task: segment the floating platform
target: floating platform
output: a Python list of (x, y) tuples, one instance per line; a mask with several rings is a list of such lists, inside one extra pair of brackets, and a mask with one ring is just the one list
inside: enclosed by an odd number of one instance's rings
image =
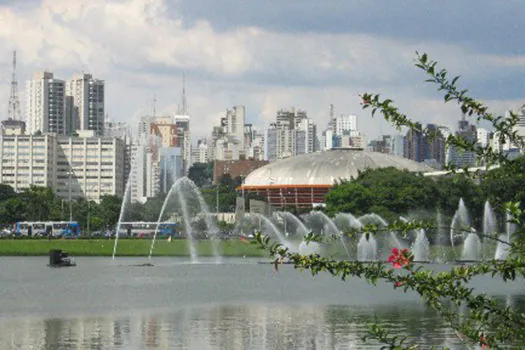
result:
[(76, 264), (73, 259), (68, 257), (68, 253), (64, 252), (61, 250), (55, 249), (53, 249), (49, 251), (49, 264), (46, 266), (55, 268), (60, 267), (72, 267), (76, 266)]

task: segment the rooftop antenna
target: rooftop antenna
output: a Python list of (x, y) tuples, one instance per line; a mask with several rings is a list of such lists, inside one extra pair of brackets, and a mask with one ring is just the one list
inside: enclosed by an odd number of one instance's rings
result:
[(182, 81), (182, 113), (183, 115), (187, 115), (187, 104), (186, 100), (185, 81), (185, 73), (183, 70)]
[(11, 88), (9, 101), (8, 106), (8, 118), (16, 120), (20, 119), (20, 102), (18, 96), (18, 85), (16, 77), (16, 49), (13, 52), (13, 62), (12, 60), (13, 67), (11, 83)]
[(156, 101), (157, 103), (156, 95), (154, 95), (153, 100), (153, 116), (155, 119), (156, 115)]

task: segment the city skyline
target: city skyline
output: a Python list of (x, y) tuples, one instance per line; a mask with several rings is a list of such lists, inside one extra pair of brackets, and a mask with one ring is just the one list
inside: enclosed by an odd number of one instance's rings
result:
[[(321, 129), (329, 120), (329, 104), (335, 104), (336, 114), (358, 114), (361, 131), (371, 139), (391, 132), (391, 127), (379, 118), (371, 119), (368, 112), (360, 110), (358, 94), (365, 91), (380, 92), (394, 99), (404, 111), (417, 120), (453, 127), (461, 115), (454, 105), (444, 105), (433, 87), (422, 83), (425, 77), (413, 67), (414, 50), (427, 52), (453, 73), (463, 75), (462, 87), (469, 87), (474, 95), (486, 101), (493, 110), (500, 113), (521, 105), (522, 95), (515, 77), (525, 69), (525, 58), (517, 37), (512, 37), (524, 24), (514, 20), (514, 14), (524, 5), (513, 3), (484, 4), (467, 2), (442, 4), (404, 2), (399, 5), (334, 1), (321, 7), (313, 1), (290, 2), (266, 8), (260, 5), (226, 1), (220, 6), (208, 1), (170, 3), (162, 0), (96, 1), (10, 1), (2, 0), (0, 4), (0, 17), (7, 25), (1, 30), (0, 59), (0, 110), (7, 114), (12, 50), (17, 49), (19, 87), (37, 71), (49, 70), (62, 78), (84, 71), (106, 81), (107, 112), (114, 121), (125, 121), (135, 128), (140, 116), (151, 114), (153, 96), (157, 96), (159, 114), (173, 114), (181, 102), (182, 71), (186, 71), (188, 104), (194, 127), (194, 139), (205, 136), (209, 130), (198, 127), (215, 123), (227, 106), (247, 105), (246, 121), (255, 125), (269, 125), (278, 109), (295, 106), (305, 109)], [(234, 20), (225, 20), (225, 13), (239, 13)], [(19, 91), (21, 101), (25, 101), (24, 91)], [(470, 16), (473, 7), (477, 15)]]

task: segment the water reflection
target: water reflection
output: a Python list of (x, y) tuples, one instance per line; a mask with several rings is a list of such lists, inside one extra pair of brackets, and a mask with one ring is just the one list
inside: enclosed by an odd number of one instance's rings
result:
[[(179, 309), (167, 312), (149, 311), (127, 315), (92, 317), (38, 319), (18, 318), (0, 321), (0, 349), (16, 348), (57, 349), (84, 348), (91, 349), (229, 349), (370, 349), (378, 348), (378, 344), (362, 342), (361, 337), (367, 333), (367, 322), (376, 320), (397, 334), (407, 336), (424, 349), (433, 345), (448, 346), (454, 349), (465, 349), (455, 337), (453, 332), (425, 307), (412, 303), (376, 308), (349, 306), (327, 306), (264, 304), (228, 305)], [(525, 303), (523, 296), (503, 296), (501, 301), (522, 307)]]

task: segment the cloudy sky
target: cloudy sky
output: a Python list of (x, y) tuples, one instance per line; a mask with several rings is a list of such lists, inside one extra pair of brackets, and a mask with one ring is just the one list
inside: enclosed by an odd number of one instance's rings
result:
[(450, 71), (463, 77), (460, 84), (499, 113), (522, 104), (525, 94), (522, 75), (525, 71), (525, 21), (520, 17), (525, 11), (525, 1), (519, 0), (428, 0), (381, 1), (369, 0), (111, 0), (0, 0), (0, 117), (7, 114), (12, 49), (18, 51), (18, 77), (23, 109), (24, 83), (35, 71), (50, 70), (59, 78), (67, 79), (77, 72), (89, 72), (106, 82), (107, 111), (112, 119), (136, 124), (140, 115), (151, 113), (153, 96), (157, 95), (157, 111), (172, 114), (180, 103), (181, 77), (184, 70), (187, 77), (187, 97), (194, 136), (206, 136), (227, 108), (240, 103), (247, 106), (248, 121), (256, 125), (267, 125), (274, 117), (277, 109), (295, 106), (306, 110), (322, 130), (328, 121), (329, 104), (334, 104), (336, 114), (358, 114), (360, 129), (370, 138), (392, 131), (386, 122), (370, 118), (369, 112), (360, 110), (358, 94), (364, 92), (379, 92), (391, 98), (414, 119), (454, 126), (460, 115), (455, 107), (444, 104), (433, 86), (423, 83), (425, 76), (413, 66), (415, 51), (426, 52)]

